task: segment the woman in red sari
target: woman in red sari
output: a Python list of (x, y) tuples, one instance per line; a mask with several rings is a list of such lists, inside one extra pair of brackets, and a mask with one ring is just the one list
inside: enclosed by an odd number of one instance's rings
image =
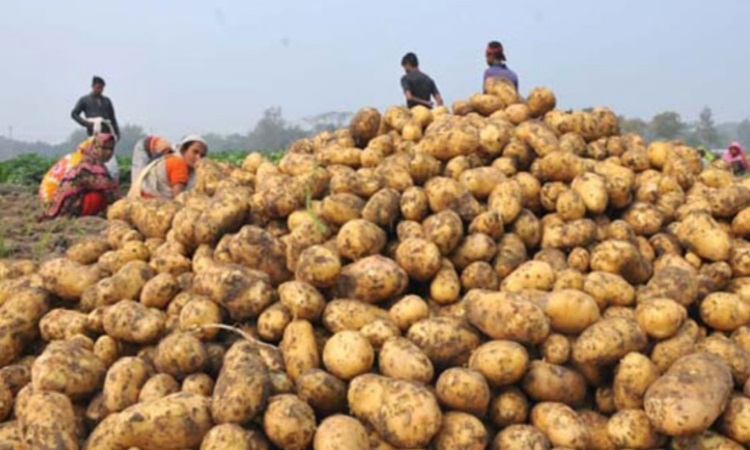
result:
[(51, 219), (63, 216), (89, 216), (102, 214), (115, 198), (117, 190), (117, 182), (113, 179), (104, 164), (112, 158), (114, 151), (115, 139), (113, 134), (102, 133), (97, 135), (92, 139), (91, 144), (82, 150), (82, 156), (80, 162), (67, 170), (63, 176), (45, 213), (45, 218)]

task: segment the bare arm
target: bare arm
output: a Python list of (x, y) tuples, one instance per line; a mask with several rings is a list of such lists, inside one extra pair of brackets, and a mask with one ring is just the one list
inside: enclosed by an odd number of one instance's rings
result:
[(175, 198), (185, 190), (186, 186), (185, 184), (178, 183), (180, 184), (175, 184), (171, 186), (172, 198)]

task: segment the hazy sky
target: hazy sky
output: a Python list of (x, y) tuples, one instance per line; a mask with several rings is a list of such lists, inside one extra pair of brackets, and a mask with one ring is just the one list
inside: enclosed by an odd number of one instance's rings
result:
[(447, 102), (467, 97), (481, 87), (485, 42), (496, 38), (505, 44), (509, 66), (519, 73), (522, 93), (539, 84), (551, 87), (558, 95), (558, 105), (566, 109), (605, 104), (628, 116), (650, 117), (656, 112), (672, 108), (691, 121), (705, 104), (712, 107), (718, 120), (738, 120), (750, 116), (750, 0), (546, 0), (524, 1), (478, 0), (347, 1), (339, 0), (105, 0), (96, 2), (75, 0), (0, 0), (0, 135), (7, 135), (11, 125), (15, 139), (63, 141), (76, 126), (68, 115), (78, 97), (88, 92), (92, 74), (103, 75), (121, 123), (142, 124), (147, 130), (176, 139), (187, 132), (247, 132), (268, 106), (279, 105), (288, 119), (299, 119), (322, 112), (372, 106), (382, 108), (402, 101), (400, 57), (407, 51), (417, 52), (423, 71), (434, 77)]

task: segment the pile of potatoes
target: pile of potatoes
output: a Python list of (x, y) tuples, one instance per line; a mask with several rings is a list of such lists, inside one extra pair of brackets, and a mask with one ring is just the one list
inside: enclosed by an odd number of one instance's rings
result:
[(196, 188), (173, 201), (122, 199), (108, 210), (108, 230), (71, 246), (63, 257), (40, 261), (0, 260), (0, 450), (267, 450), (383, 450), (394, 449), (481, 450), (618, 449), (735, 450), (750, 446), (750, 242), (750, 181), (737, 179), (720, 162), (705, 167), (695, 150), (677, 142), (646, 143), (637, 135), (619, 133), (617, 118), (610, 110), (561, 111), (550, 89), (534, 88), (524, 100), (510, 85), (490, 79), (484, 92), (446, 108), (361, 109), (347, 128), (296, 141), (277, 165), (254, 152), (238, 168), (206, 160), (198, 166)]

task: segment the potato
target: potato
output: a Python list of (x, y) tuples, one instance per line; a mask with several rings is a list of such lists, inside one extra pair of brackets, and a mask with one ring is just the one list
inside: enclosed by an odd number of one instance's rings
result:
[(688, 320), (674, 337), (660, 342), (655, 345), (651, 353), (651, 359), (663, 373), (679, 358), (694, 352), (696, 344), (696, 341), (699, 337), (700, 333), (698, 326), (695, 322)]
[(686, 450), (690, 449), (703, 450), (740, 450), (744, 447), (734, 441), (712, 432), (706, 432), (702, 434), (688, 437), (682, 437), (673, 439), (672, 445), (675, 450)]
[(376, 351), (380, 351), (384, 343), (389, 339), (395, 337), (399, 337), (401, 334), (400, 329), (390, 320), (382, 319), (378, 319), (360, 329), (361, 334), (364, 336)]
[(308, 321), (300, 320), (295, 320), (288, 324), (284, 331), (282, 341), (279, 347), (282, 353), (287, 373), (292, 381), (296, 381), (299, 376), (309, 369), (319, 368), (320, 364), (320, 355), (315, 341), (315, 337), (312, 325)]
[(704, 432), (718, 418), (729, 399), (732, 389), (732, 379), (730, 370), (717, 356), (701, 353), (681, 357), (672, 365), (666, 373), (649, 387), (644, 398), (644, 408), (649, 420), (656, 430), (670, 436), (682, 436)]
[(298, 396), (312, 406), (319, 415), (326, 416), (337, 413), (345, 412), (347, 408), (346, 400), (347, 388), (346, 384), (339, 379), (329, 373), (319, 369), (309, 369), (299, 376), (296, 381), (296, 391)]
[(654, 428), (643, 410), (633, 409), (625, 409), (620, 411), (611, 417), (607, 426), (610, 439), (618, 448), (655, 448), (663, 446), (666, 441), (665, 437), (659, 434)]
[(63, 258), (56, 258), (48, 261), (42, 264), (39, 269), (39, 274), (42, 278), (44, 288), (53, 294), (65, 300), (74, 301), (79, 300), (85, 290), (96, 283), (105, 276), (105, 272), (100, 266), (95, 264), (88, 266)]
[(635, 318), (641, 328), (651, 337), (658, 339), (664, 339), (674, 336), (687, 318), (687, 313), (684, 307), (669, 298), (655, 298), (639, 304), (635, 312)]
[(750, 399), (740, 395), (733, 395), (730, 399), (723, 414), (718, 428), (722, 434), (742, 444), (746, 444), (750, 443), (750, 432), (746, 425), (747, 418), (750, 413)]
[(700, 304), (700, 316), (704, 323), (717, 330), (731, 332), (746, 324), (750, 321), (750, 305), (742, 300), (738, 295), (724, 292), (717, 292), (708, 295)]
[(229, 423), (244, 424), (256, 418), (266, 406), (270, 393), (270, 381), (267, 368), (255, 347), (250, 341), (238, 341), (229, 348), (224, 358), (224, 363), (215, 386), (211, 403), (212, 417), (216, 423)]
[(745, 350), (732, 340), (719, 333), (715, 333), (699, 342), (697, 348), (700, 351), (715, 355), (722, 359), (729, 368), (737, 385), (744, 385), (750, 377), (750, 353)]
[(135, 300), (139, 299), (140, 293), (145, 284), (156, 274), (146, 262), (137, 260), (126, 263), (120, 270), (110, 277), (103, 279), (87, 289), (83, 294), (81, 301), (85, 308), (90, 308), (111, 305), (116, 303), (124, 299), (131, 300)]
[(491, 394), (489, 386), (486, 380), (480, 372), (471, 369), (457, 368), (452, 368), (443, 372), (438, 379), (435, 386), (437, 398), (441, 404), (452, 410), (459, 411), (474, 415), (478, 417), (483, 417), (488, 408)]
[(620, 276), (618, 275), (605, 272), (592, 272), (587, 275), (583, 290), (594, 298), (602, 309), (608, 305), (628, 306), (633, 304), (635, 300), (635, 289)]
[(552, 289), (555, 281), (555, 273), (551, 265), (542, 261), (528, 261), (520, 266), (503, 280), (501, 284), (501, 289), (508, 292), (517, 292), (529, 289), (534, 289), (548, 291)]
[(591, 410), (580, 410), (578, 412), (579, 416), (588, 429), (589, 433), (589, 437), (588, 448), (595, 450), (613, 450), (616, 448), (609, 437), (608, 428), (608, 417)]
[(74, 399), (80, 398), (101, 389), (106, 373), (106, 366), (91, 351), (72, 341), (54, 341), (47, 345), (44, 351), (34, 362), (32, 366), (32, 385), (35, 391), (53, 391), (63, 393)]
[(349, 416), (343, 415), (336, 415), (327, 418), (321, 422), (315, 433), (313, 444), (313, 450), (370, 450), (370, 446), (367, 432), (362, 424), (357, 420)]
[(142, 344), (155, 342), (162, 334), (165, 324), (164, 314), (159, 310), (147, 308), (139, 303), (131, 300), (123, 300), (105, 309), (102, 320), (103, 328), (107, 334), (116, 339), (127, 342)]
[(160, 373), (153, 376), (142, 386), (138, 395), (138, 403), (147, 403), (162, 398), (180, 391), (180, 386), (174, 378), (171, 375)]
[(263, 417), (263, 428), (266, 435), (273, 444), (281, 448), (292, 450), (304, 450), (312, 443), (316, 429), (314, 412), (310, 406), (295, 395), (286, 394), (276, 396), (271, 398)]
[(427, 197), (423, 188), (414, 186), (408, 188), (401, 194), (399, 206), (402, 217), (406, 220), (421, 221), (430, 213)]
[(503, 428), (518, 424), (522, 424), (526, 422), (528, 418), (529, 408), (529, 401), (523, 392), (519, 389), (515, 387), (510, 387), (502, 390), (497, 395), (493, 397), (489, 405), (488, 415), (493, 425), (499, 428)]
[(420, 297), (416, 295), (409, 295), (404, 297), (392, 305), (388, 312), (388, 317), (398, 326), (400, 330), (405, 331), (409, 329), (413, 324), (421, 320), (429, 317), (429, 308), (426, 302)]
[(376, 303), (397, 297), (406, 289), (408, 281), (408, 275), (394, 260), (378, 255), (361, 259), (343, 268), (337, 279), (335, 288), (337, 295), (341, 298), (349, 298), (361, 300), (370, 303)]
[(230, 317), (235, 320), (242, 320), (256, 317), (268, 306), (276, 300), (276, 295), (272, 287), (270, 277), (264, 272), (250, 269), (234, 264), (221, 264), (213, 263), (197, 274), (194, 280), (193, 291), (197, 294), (204, 295), (228, 310)]
[(209, 325), (217, 324), (221, 323), (222, 319), (221, 309), (218, 305), (207, 298), (199, 296), (195, 296), (182, 307), (179, 313), (179, 329), (183, 332), (189, 332), (199, 339), (206, 341), (215, 338), (218, 333), (218, 329), (209, 327)]
[(639, 300), (643, 300), (655, 298), (669, 298), (684, 306), (689, 306), (695, 301), (698, 295), (699, 285), (697, 278), (692, 268), (673, 266), (666, 266), (668, 267), (658, 268), (648, 283), (645, 289), (638, 293)]
[(39, 328), (42, 338), (47, 341), (67, 339), (77, 334), (84, 334), (86, 330), (86, 325), (87, 315), (76, 311), (61, 308), (57, 308), (44, 315), (39, 324)]
[(57, 392), (35, 392), (29, 396), (27, 404), (22, 413), (18, 415), (18, 422), (23, 434), (23, 441), (31, 448), (41, 450), (74, 450), (79, 448), (75, 430), (76, 426), (74, 409), (69, 398), (61, 393)]
[[(31, 382), (31, 367), (21, 363), (8, 365), (0, 369), (0, 383), (3, 387), (1, 389), (7, 388), (12, 398), (25, 386)], [(8, 407), (12, 406), (12, 403), (8, 403)]]
[(154, 362), (156, 368), (158, 372), (170, 374), (176, 378), (181, 379), (190, 374), (203, 371), (206, 367), (208, 356), (202, 343), (199, 339), (189, 334), (176, 332), (162, 339), (157, 346)]
[(65, 257), (70, 260), (83, 265), (87, 265), (95, 263), (104, 253), (112, 249), (106, 239), (102, 238), (86, 238), (68, 248), (65, 253)]
[(391, 378), (417, 382), (426, 384), (430, 382), (434, 375), (434, 369), (430, 360), (424, 352), (416, 345), (406, 338), (396, 337), (387, 340), (383, 345), (378, 358), (378, 364), (380, 373)]
[(559, 402), (574, 406), (579, 406), (583, 403), (586, 393), (586, 380), (577, 372), (562, 366), (555, 365), (540, 361), (532, 361), (523, 379), (523, 388), (530, 398), (539, 401)]
[(543, 342), (550, 331), (550, 323), (548, 318), (541, 307), (523, 297), (506, 292), (498, 292), (474, 290), (465, 297), (467, 320), (489, 337), (500, 340), (507, 339), (526, 344), (537, 344)]
[(649, 386), (655, 382), (660, 376), (660, 372), (656, 365), (644, 355), (635, 352), (631, 352), (624, 356), (616, 368), (613, 384), (614, 401), (619, 410), (634, 409), (640, 409), (643, 405), (643, 398)]
[(554, 364), (560, 365), (564, 364), (569, 360), (571, 351), (571, 342), (567, 337), (561, 334), (551, 333), (542, 343), (540, 347), (540, 351), (544, 361)]
[(419, 321), (410, 327), (407, 334), (407, 338), (419, 347), (428, 357), (433, 364), (439, 367), (461, 365), (468, 362), (471, 352), (479, 346), (480, 340), (475, 330), (462, 321), (448, 317), (439, 317)]
[(516, 342), (501, 340), (497, 340), (488, 342), (478, 347), (471, 355), (469, 362), (469, 368), (480, 372), (488, 381), (493, 387), (500, 387), (516, 383), (524, 376), (529, 364), (529, 355), (525, 348)]
[(523, 207), (523, 192), (520, 183), (512, 178), (498, 183), (491, 192), (489, 196), (487, 205), (489, 211), (497, 211), (500, 215), (504, 224), (511, 223), (518, 217)]
[(197, 373), (187, 376), (183, 381), (181, 391), (209, 397), (212, 396), (214, 388), (214, 380), (208, 375), (204, 373)]
[(683, 218), (677, 227), (677, 235), (682, 244), (702, 258), (712, 261), (724, 261), (729, 259), (732, 246), (729, 236), (707, 212), (692, 212)]
[(213, 427), (206, 434), (201, 444), (200, 450), (267, 450), (270, 448), (268, 442), (262, 434), (253, 430), (247, 430), (235, 424), (221, 424)]
[(345, 380), (349, 380), (357, 376), (370, 371), (374, 362), (374, 351), (368, 340), (358, 331), (344, 330), (335, 334), (326, 342), (322, 356), (323, 362), (328, 371), (340, 379)]
[(307, 283), (299, 281), (292, 281), (281, 284), (278, 289), (281, 304), (285, 306), (293, 317), (297, 319), (316, 321), (320, 318), (325, 307), (325, 300), (321, 293), (313, 286)]
[[(127, 409), (115, 417), (111, 424), (106, 420), (99, 424), (97, 428), (103, 432), (108, 425), (114, 428), (114, 443), (125, 448), (136, 447), (146, 450), (167, 449), (172, 449), (176, 450), (195, 447), (200, 444), (204, 436), (213, 426), (210, 414), (210, 398), (184, 393), (178, 393), (150, 402), (137, 404)], [(191, 424), (186, 428), (185, 423)], [(96, 429), (93, 434), (97, 433)]]
[[(561, 333), (575, 335), (579, 334), (589, 326), (600, 320), (599, 308), (594, 298), (583, 292), (570, 289), (565, 289), (551, 292), (542, 303), (542, 307), (545, 313), (550, 319), (550, 327), (555, 331)], [(576, 314), (571, 314), (570, 311), (576, 311)]]
[(541, 431), (549, 440), (552, 445), (559, 447), (563, 447), (575, 449), (586, 449), (589, 438), (588, 429), (576, 412), (564, 404), (551, 402), (542, 402), (535, 405), (531, 412), (531, 421), (532, 425)]
[(314, 245), (304, 250), (300, 255), (295, 274), (297, 280), (306, 282), (318, 288), (326, 288), (334, 285), (341, 270), (341, 263), (339, 257), (332, 251), (322, 246)]
[(153, 374), (153, 368), (140, 358), (132, 357), (124, 357), (113, 364), (107, 372), (102, 391), (103, 395), (102, 400), (103, 407), (108, 411), (113, 413), (121, 411), (137, 403), (140, 391), (144, 385)]
[(446, 259), (442, 259), (442, 266), (433, 279), (430, 285), (430, 297), (437, 303), (443, 305), (448, 305), (458, 302), (460, 298), (461, 288), (461, 282), (459, 276), (451, 262)]
[(645, 334), (634, 320), (615, 317), (603, 319), (587, 328), (574, 343), (572, 357), (575, 362), (586, 364), (591, 363), (599, 365), (609, 364), (618, 360), (631, 351), (640, 351), (647, 345), (647, 338)]
[(442, 418), (443, 422), (439, 432), (435, 437), (433, 443), (435, 448), (440, 450), (457, 449), (472, 449), (481, 450), (486, 448), (488, 441), (488, 433), (485, 427), (480, 420), (473, 416), (462, 412), (448, 412)]
[(340, 255), (352, 260), (357, 260), (367, 256), (375, 255), (381, 252), (386, 243), (386, 235), (383, 230), (373, 223), (362, 219), (356, 219), (348, 222), (342, 226), (337, 236), (337, 245)]
[(376, 375), (366, 374), (353, 379), (350, 384), (347, 396), (352, 413), (373, 426), (379, 435), (383, 437), (392, 445), (403, 448), (412, 448), (425, 447), (438, 432), (442, 421), (442, 415), (436, 399), (426, 388), (406, 381), (390, 379)]
[(497, 434), (491, 444), (490, 449), (495, 450), (549, 450), (551, 447), (548, 439), (539, 430), (532, 426), (528, 425), (511, 425)]
[(398, 264), (407, 274), (410, 278), (420, 281), (427, 281), (432, 279), (438, 273), (442, 266), (442, 260), (439, 247), (435, 243), (419, 238), (410, 238), (401, 242), (398, 246), (395, 259)]
[(397, 190), (390, 188), (385, 188), (379, 190), (373, 194), (367, 202), (362, 210), (362, 218), (379, 226), (386, 228), (391, 227), (399, 216), (401, 200), (401, 194)]
[(606, 182), (604, 177), (598, 174), (587, 172), (576, 177), (571, 184), (571, 189), (579, 195), (589, 212), (595, 215), (602, 214), (607, 208), (609, 201), (609, 197)]
[(493, 259), (497, 251), (495, 243), (491, 237), (487, 235), (479, 233), (474, 233), (467, 236), (462, 240), (456, 248), (451, 256), (451, 261), (457, 269), (462, 270), (470, 264), (474, 262), (481, 261), (487, 262)]

